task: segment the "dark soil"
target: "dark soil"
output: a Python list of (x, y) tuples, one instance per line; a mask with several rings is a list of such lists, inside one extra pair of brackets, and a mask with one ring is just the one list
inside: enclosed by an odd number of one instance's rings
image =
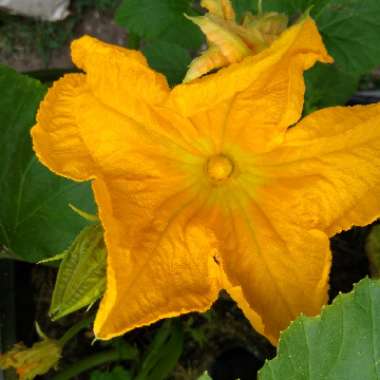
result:
[[(73, 66), (70, 55), (70, 42), (74, 39), (86, 34), (99, 38), (107, 42), (124, 46), (126, 39), (126, 31), (117, 25), (113, 19), (113, 9), (97, 9), (87, 5), (80, 6), (80, 3), (92, 3), (87, 0), (77, 0), (72, 4), (71, 15), (67, 19), (53, 23), (34, 20), (18, 16), (10, 16), (0, 12), (0, 63), (10, 66), (20, 72), (43, 70), (51, 68), (69, 68)], [(109, 0), (115, 7), (118, 2), (117, 0)]]

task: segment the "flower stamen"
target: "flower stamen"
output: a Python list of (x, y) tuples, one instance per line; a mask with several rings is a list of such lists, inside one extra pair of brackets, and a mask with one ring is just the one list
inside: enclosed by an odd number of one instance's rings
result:
[(211, 180), (219, 183), (228, 179), (232, 174), (234, 170), (234, 164), (232, 160), (227, 156), (223, 154), (219, 154), (210, 157), (207, 162), (206, 167), (206, 171), (208, 176)]

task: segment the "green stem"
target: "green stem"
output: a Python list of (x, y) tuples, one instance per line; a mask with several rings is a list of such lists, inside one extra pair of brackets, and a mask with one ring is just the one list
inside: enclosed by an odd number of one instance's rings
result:
[(80, 321), (74, 325), (68, 330), (66, 332), (59, 340), (59, 343), (63, 346), (70, 340), (80, 332), (80, 331), (89, 327), (92, 321), (92, 317), (90, 317)]
[(133, 33), (128, 33), (127, 38), (127, 47), (131, 49), (135, 49), (137, 50), (139, 49), (141, 40), (139, 36)]
[(258, 14), (261, 15), (263, 13), (262, 0), (258, 0), (257, 9), (258, 7)]
[(77, 362), (64, 370), (52, 378), (51, 380), (69, 380), (90, 369), (106, 363), (122, 360), (135, 359), (137, 354), (135, 349), (131, 348), (130, 350), (119, 350), (115, 349), (94, 354), (87, 357)]

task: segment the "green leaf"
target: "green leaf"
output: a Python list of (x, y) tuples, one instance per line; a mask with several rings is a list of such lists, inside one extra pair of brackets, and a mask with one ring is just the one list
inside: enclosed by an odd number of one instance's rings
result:
[(30, 135), (30, 129), (34, 123), (37, 108), (46, 91), (46, 87), (36, 80), (20, 74), (0, 64), (0, 86), (1, 90), (0, 105), (0, 128), (2, 148), (0, 167), (0, 192), (1, 196), (0, 211), (0, 242), (22, 259), (34, 262), (50, 256), (65, 249), (69, 243), (86, 223), (69, 208), (67, 204), (72, 203), (88, 210), (94, 209), (89, 184), (80, 184), (69, 181), (55, 175), (39, 163), (32, 150)]
[(132, 33), (149, 40), (165, 41), (181, 45), (186, 48), (197, 49), (203, 40), (202, 34), (198, 28), (190, 21), (184, 17), (185, 13), (191, 14), (194, 12), (190, 6), (190, 0), (123, 0), (116, 13), (115, 18), (118, 24), (127, 29)]
[[(152, 41), (152, 43), (162, 42), (166, 42), (178, 45), (183, 48), (195, 50), (199, 49), (204, 40), (204, 36), (200, 29), (196, 25), (182, 16), (172, 23), (170, 27), (163, 31), (157, 38)], [(191, 14), (191, 11), (186, 13)]]
[(357, 284), (351, 293), (340, 295), (334, 300), (333, 304), (324, 308), (320, 316), (312, 318), (303, 316), (299, 317), (281, 336), (277, 357), (267, 362), (259, 373), (259, 380), (378, 380), (380, 375), (380, 281), (365, 279)]
[(135, 380), (165, 380), (174, 368), (183, 350), (183, 342), (184, 336), (182, 328), (178, 321), (166, 320), (156, 334), (152, 343), (149, 348), (146, 356), (142, 364), (139, 372)]
[(129, 371), (125, 370), (122, 366), (116, 366), (111, 372), (94, 371), (91, 373), (90, 380), (132, 380), (132, 376)]
[[(266, 12), (274, 11), (288, 14), (291, 17), (296, 17), (302, 15), (306, 11), (311, 8), (311, 15), (319, 14), (317, 13), (331, 0), (263, 0), (263, 11)], [(257, 9), (255, 6), (255, 11)]]
[(152, 68), (166, 75), (169, 83), (173, 85), (181, 82), (185, 75), (187, 68), (191, 61), (190, 55), (188, 51), (180, 46), (163, 41), (147, 44), (142, 50)]
[(49, 314), (54, 321), (66, 315), (92, 304), (101, 297), (104, 292), (106, 285), (106, 250), (103, 238), (103, 231), (100, 224), (85, 227), (76, 238), (68, 250), (65, 251), (65, 255), (60, 265), (53, 294), (52, 301)]
[(315, 17), (324, 41), (329, 52), (334, 58), (338, 67), (346, 72), (354, 74), (363, 74), (374, 68), (380, 64), (380, 46), (378, 38), (380, 34), (380, 0), (329, 0), (325, 6)]
[(157, 37), (168, 28), (170, 27), (173, 22), (177, 20), (178, 16), (187, 11), (188, 0), (123, 0), (117, 11), (115, 17), (117, 22), (122, 26), (127, 28), (131, 32), (139, 35), (143, 37)]
[(250, 11), (256, 13), (257, 13), (257, 0), (231, 0), (232, 4), (236, 14), (238, 22), (242, 18), (245, 12)]
[(356, 91), (358, 87), (360, 77), (357, 75), (348, 74), (337, 68), (335, 64), (332, 65), (317, 63), (313, 68), (305, 73), (306, 87), (307, 88), (305, 96), (305, 113), (307, 114), (321, 108), (344, 104), (349, 100)]

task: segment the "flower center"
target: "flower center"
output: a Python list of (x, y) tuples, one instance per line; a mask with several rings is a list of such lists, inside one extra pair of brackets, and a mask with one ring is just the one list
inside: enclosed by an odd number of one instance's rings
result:
[(234, 168), (233, 161), (228, 157), (222, 154), (218, 154), (213, 156), (208, 159), (206, 167), (207, 174), (211, 180), (218, 182), (224, 181), (230, 177), (233, 172)]

